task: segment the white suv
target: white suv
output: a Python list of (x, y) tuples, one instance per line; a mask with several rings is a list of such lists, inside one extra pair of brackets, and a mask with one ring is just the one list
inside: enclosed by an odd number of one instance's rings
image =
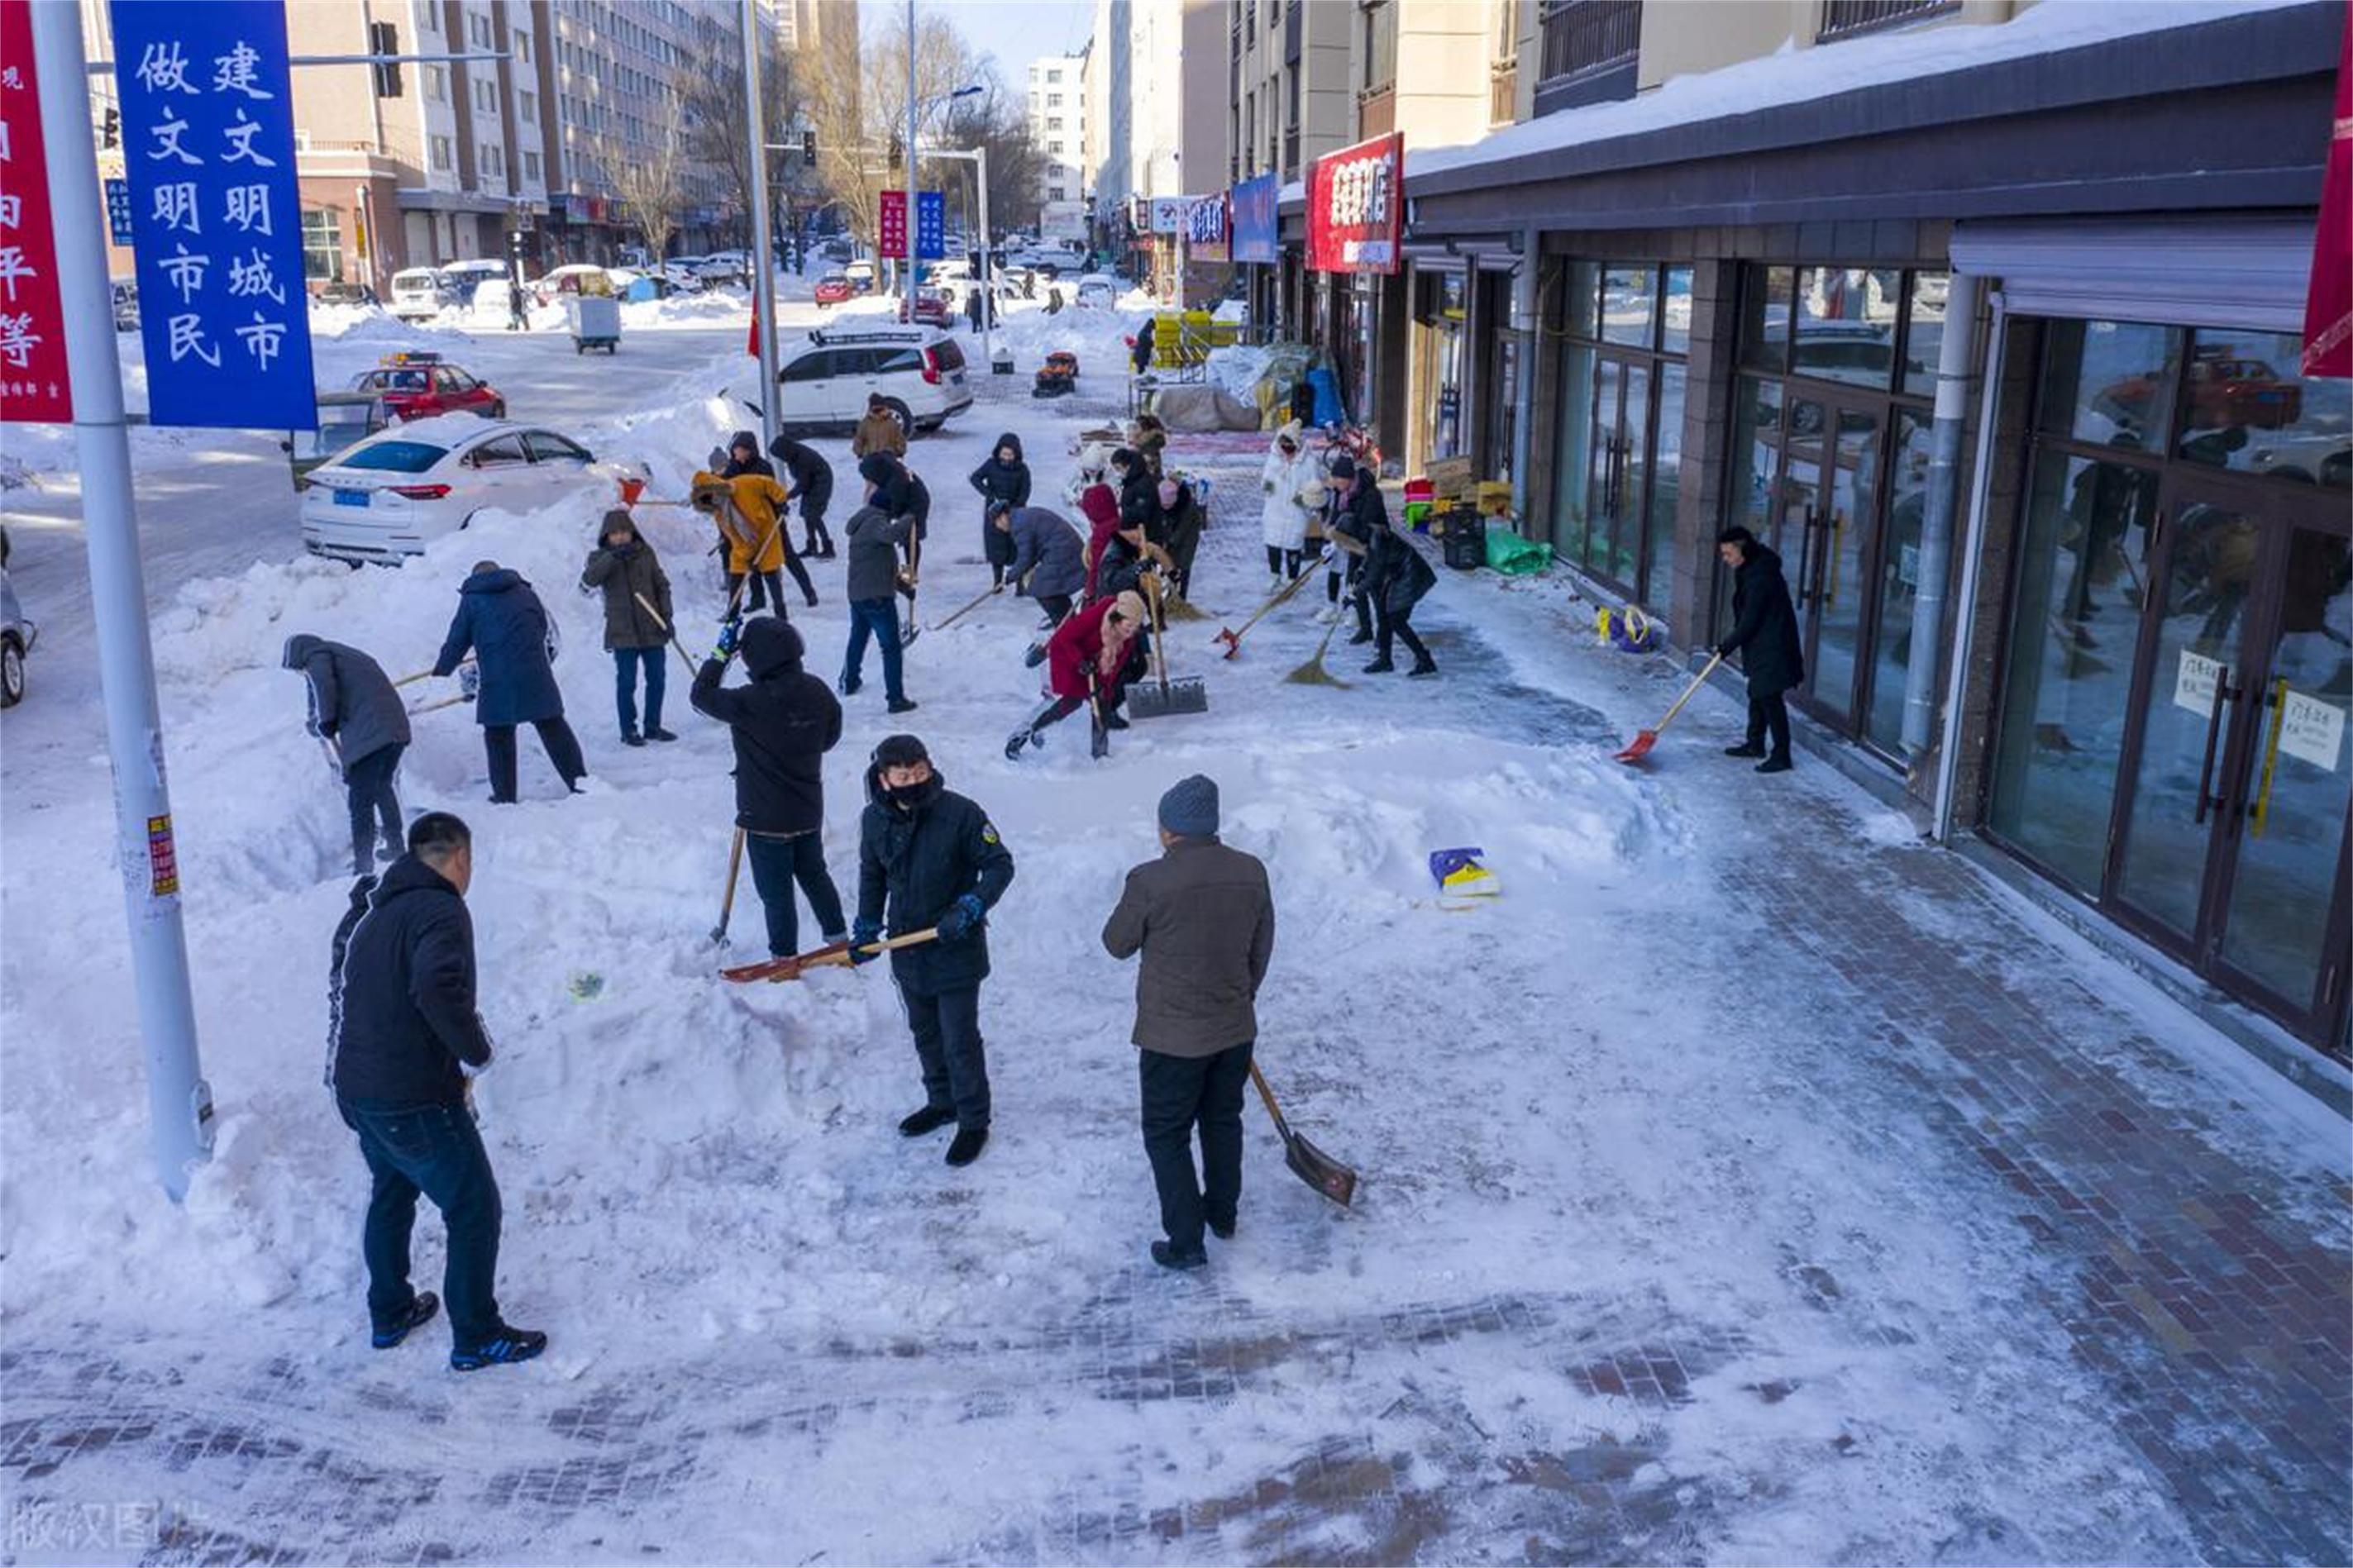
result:
[[(849, 433), (864, 415), (870, 396), (876, 395), (909, 434), (939, 429), (948, 418), (971, 405), (963, 350), (954, 337), (932, 326), (881, 326), (813, 331), (806, 346), (786, 353), (779, 364), (776, 413), (779, 428), (796, 434)], [(756, 411), (761, 405), (754, 387), (730, 392), (730, 396)]]

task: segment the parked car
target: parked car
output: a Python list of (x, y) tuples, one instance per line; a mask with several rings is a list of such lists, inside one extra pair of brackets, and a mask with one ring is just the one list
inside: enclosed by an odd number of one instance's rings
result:
[(394, 563), (423, 552), (428, 541), (459, 531), (483, 510), (529, 511), (574, 496), (617, 496), (622, 473), (566, 436), (542, 427), (450, 415), (391, 427), (363, 441), (311, 472), (300, 509), (304, 548), (313, 554), (349, 562)]
[(312, 291), (313, 301), (319, 303), (367, 306), (378, 303), (375, 289), (364, 283), (342, 280), (331, 280), (320, 283)]
[(1120, 291), (1119, 280), (1103, 274), (1089, 274), (1079, 278), (1076, 286), (1076, 303), (1079, 307), (1109, 309), (1114, 306)]
[(491, 258), (477, 258), (448, 264), (440, 270), (449, 281), (459, 303), (470, 306), (484, 303), (476, 297), (483, 284), (491, 281), (504, 282), (509, 277), (509, 267), (504, 263)]
[(391, 280), (391, 314), (404, 320), (427, 320), (439, 313), (442, 310), (462, 303), (458, 282), (437, 268), (420, 267), (396, 271)]
[(860, 291), (846, 275), (838, 271), (828, 273), (820, 278), (815, 286), (813, 297), (816, 304), (822, 308), (847, 302), (856, 298)]
[(565, 295), (583, 293), (611, 294), (614, 290), (607, 268), (596, 264), (570, 264), (555, 268), (531, 285), (540, 304), (551, 303)]
[(860, 293), (872, 293), (877, 288), (876, 268), (871, 261), (859, 260), (849, 262), (842, 270), (845, 277)]
[(389, 416), (397, 420), (415, 420), (447, 413), (466, 412), (491, 419), (504, 419), (506, 405), (501, 394), (460, 368), (444, 363), (438, 353), (407, 352), (385, 355), (378, 367), (355, 376), (349, 390), (380, 396)]
[[(870, 395), (880, 395), (890, 412), (910, 434), (936, 429), (972, 404), (964, 355), (955, 339), (938, 329), (918, 324), (817, 330), (805, 346), (782, 361), (774, 395), (778, 426), (800, 434), (848, 433), (864, 414)], [(727, 396), (756, 410), (762, 406), (755, 384), (728, 391)]]
[(37, 639), (37, 626), (25, 616), (6, 569), (9, 548), (5, 526), (0, 526), (0, 708), (13, 707), (22, 700), (26, 689), (26, 659)]
[(365, 391), (323, 392), (317, 395), (317, 426), (311, 431), (291, 431), (280, 446), (289, 456), (293, 487), (298, 493), (307, 487), (310, 474), (363, 439), (386, 427), (393, 421), (381, 395)]
[(907, 321), (911, 310), (914, 322), (945, 327), (953, 320), (956, 299), (951, 290), (939, 288), (918, 288), (910, 305), (902, 305), (899, 312), (899, 320)]

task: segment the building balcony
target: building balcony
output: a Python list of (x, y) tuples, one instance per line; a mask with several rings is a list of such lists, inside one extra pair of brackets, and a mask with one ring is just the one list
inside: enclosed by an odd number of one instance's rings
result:
[(1516, 59), (1492, 61), (1490, 70), (1490, 125), (1509, 124), (1515, 120), (1517, 111), (1516, 94)]
[(1961, 0), (1825, 0), (1822, 22), (1817, 37), (1819, 42), (1830, 42), (1960, 10)]
[(1535, 113), (1539, 116), (1590, 103), (1631, 98), (1636, 90), (1642, 6), (1641, 0), (1548, 0), (1539, 16), (1540, 72), (1535, 90)]
[(1396, 129), (1396, 92), (1394, 81), (1360, 90), (1357, 97), (1358, 124), (1356, 139), (1360, 141), (1388, 134)]

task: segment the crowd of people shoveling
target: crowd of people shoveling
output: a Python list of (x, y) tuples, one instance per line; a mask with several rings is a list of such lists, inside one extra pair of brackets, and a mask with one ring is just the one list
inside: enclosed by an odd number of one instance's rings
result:
[[(905, 433), (877, 398), (850, 443), (866, 498), (840, 527), (850, 627), (838, 679), (813, 676), (783, 592), (788, 573), (806, 606), (820, 602), (807, 561), (834, 559), (830, 463), (807, 443), (738, 433), (692, 479), (685, 504), (712, 520), (728, 598), (710, 655), (696, 661), (680, 642), (670, 576), (626, 506), (606, 513), (579, 581), (601, 603), (622, 743), (665, 742), (666, 654), (692, 669), (690, 705), (731, 730), (737, 826), (716, 938), (723, 939), (744, 860), (764, 914), (769, 961), (722, 971), (731, 980), (780, 980), (889, 955), (922, 1069), (926, 1102), (898, 1125), (910, 1139), (954, 1125), (946, 1163), (968, 1165), (987, 1143), (991, 1109), (979, 1006), (988, 913), (1013, 879), (1014, 858), (981, 806), (946, 787), (921, 739), (898, 732), (874, 745), (867, 766), (855, 912), (849, 911), (823, 857), (822, 759), (843, 737), (842, 699), (861, 690), (869, 642), (879, 651), (888, 713), (914, 711), (904, 676), (933, 498), (907, 461)], [(282, 662), (307, 678), (310, 721), (347, 787), (354, 888), (332, 944), (328, 1082), (372, 1172), (373, 1192), (364, 1233), (374, 1345), (390, 1349), (439, 1309), (408, 1282), (408, 1241), (418, 1195), (433, 1200), (448, 1224), (451, 1364), (461, 1371), (539, 1355), (547, 1337), (507, 1324), (492, 1296), (500, 1219), (498, 1190), (470, 1111), (470, 1078), (489, 1064), (464, 896), (472, 878), (472, 831), (453, 813), (427, 811), (403, 827), (395, 775), (412, 734), (400, 685), (458, 673), (483, 732), (492, 804), (518, 800), (516, 730), (529, 723), (570, 791), (588, 772), (554, 677), (555, 623), (521, 574), (483, 560), (459, 587), (459, 606), (432, 667), (396, 681), (364, 651), (305, 633), (288, 638)], [(1253, 1064), (1254, 1000), (1272, 949), (1272, 907), (1263, 864), (1218, 841), (1218, 786), (1197, 774), (1169, 789), (1157, 812), (1163, 857), (1134, 869), (1103, 935), (1113, 957), (1142, 956), (1134, 1040), (1141, 1051), (1142, 1124), (1166, 1232), (1150, 1254), (1170, 1269), (1204, 1265), (1203, 1233), (1235, 1234), (1244, 1083), (1274, 1100)], [(1098, 759), (1134, 712), (1199, 710), (1200, 683), (1166, 675), (1167, 619), (1199, 618), (1188, 597), (1206, 516), (1202, 490), (1166, 464), (1166, 433), (1147, 416), (1073, 487), (1085, 531), (1039, 500), (1019, 438), (1007, 434), (967, 480), (979, 496), (989, 587), (941, 626), (1002, 593), (1029, 597), (1041, 612), (1023, 662), (1046, 668), (1047, 699), (1007, 740), (1008, 760), (1045, 743), (1044, 731), (1084, 709)], [(1353, 609), (1356, 642), (1378, 645), (1367, 673), (1393, 669), (1392, 643), (1403, 641), (1420, 677), (1437, 669), (1409, 620), (1435, 574), (1391, 526), (1374, 475), (1343, 457), (1320, 465), (1296, 426), (1277, 433), (1261, 474), (1269, 598), (1240, 629), (1219, 634), (1229, 658), (1250, 626), (1324, 574), (1326, 645)], [(1293, 1131), (1274, 1112), (1291, 1168), (1335, 1202), (1349, 1202), (1355, 1175)], [(797, 896), (807, 900), (824, 944), (801, 953)], [(725, 669), (740, 656), (749, 679), (730, 687)]]

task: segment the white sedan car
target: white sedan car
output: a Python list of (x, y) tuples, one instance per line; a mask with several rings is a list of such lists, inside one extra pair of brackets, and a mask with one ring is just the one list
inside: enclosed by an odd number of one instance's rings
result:
[(344, 561), (394, 563), (423, 552), (427, 542), (463, 528), (481, 510), (529, 511), (578, 494), (617, 500), (623, 470), (596, 461), (590, 451), (562, 434), (545, 428), (449, 414), (392, 426), (360, 442), (311, 472), (300, 511), (302, 540), (309, 552)]

